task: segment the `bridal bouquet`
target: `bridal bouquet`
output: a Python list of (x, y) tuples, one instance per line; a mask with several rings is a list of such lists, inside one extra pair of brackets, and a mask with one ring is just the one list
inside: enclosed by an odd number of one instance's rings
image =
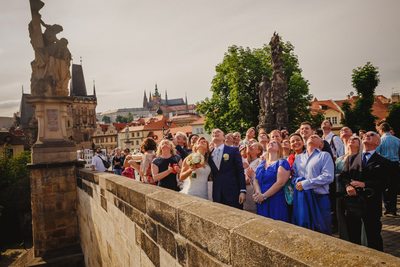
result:
[[(191, 167), (195, 167), (198, 168), (204, 165), (205, 161), (205, 159), (204, 157), (201, 153), (197, 152), (196, 152), (189, 155), (187, 161), (188, 159), (188, 163)], [(196, 172), (194, 171), (192, 171), (191, 177), (194, 178), (196, 178)]]

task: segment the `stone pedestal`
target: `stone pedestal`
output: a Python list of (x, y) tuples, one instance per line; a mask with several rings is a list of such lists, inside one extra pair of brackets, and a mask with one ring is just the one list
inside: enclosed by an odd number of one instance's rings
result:
[(67, 121), (67, 108), (72, 102), (70, 97), (57, 96), (53, 97), (37, 97), (33, 96), (28, 100), (35, 108), (35, 113), (38, 123), (38, 137), (36, 142), (32, 148), (32, 164), (29, 165), (30, 171), (32, 216), (33, 220), (33, 239), (34, 253), (35, 257), (42, 257), (71, 246), (79, 244), (78, 223), (76, 210), (77, 200), (76, 173), (77, 164), (75, 143), (67, 139), (66, 125)]
[(30, 164), (31, 199), (33, 226), (33, 237), (34, 255), (37, 257), (42, 257), (51, 252), (73, 245), (79, 244), (78, 223), (76, 209), (77, 204), (76, 169), (76, 162), (66, 162), (64, 163), (38, 164)]

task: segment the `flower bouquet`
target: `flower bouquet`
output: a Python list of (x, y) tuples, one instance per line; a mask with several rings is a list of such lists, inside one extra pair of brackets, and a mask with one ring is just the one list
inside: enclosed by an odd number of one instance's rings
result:
[[(193, 167), (198, 168), (204, 165), (205, 161), (205, 160), (204, 156), (200, 153), (198, 152), (197, 152), (190, 154), (188, 157), (188, 163), (190, 167)], [(196, 178), (197, 176), (195, 171), (192, 171), (191, 178)]]

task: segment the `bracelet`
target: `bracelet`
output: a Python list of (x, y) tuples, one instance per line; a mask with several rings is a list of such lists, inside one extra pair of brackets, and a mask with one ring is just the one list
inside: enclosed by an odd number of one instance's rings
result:
[(268, 197), (263, 194), (262, 194), (264, 201), (267, 200)]

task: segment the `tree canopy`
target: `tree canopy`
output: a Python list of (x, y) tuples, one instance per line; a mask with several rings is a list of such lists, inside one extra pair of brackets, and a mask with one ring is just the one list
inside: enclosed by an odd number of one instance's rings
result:
[(400, 101), (399, 103), (395, 103), (390, 106), (390, 111), (388, 116), (386, 119), (386, 120), (393, 129), (396, 136), (400, 138)]
[[(271, 50), (269, 45), (265, 45), (261, 48), (249, 49), (234, 45), (229, 47), (224, 56), (223, 61), (216, 66), (216, 73), (212, 81), (211, 88), (212, 96), (197, 104), (197, 111), (205, 115), (206, 119), (205, 128), (209, 131), (214, 128), (219, 128), (225, 131), (239, 131), (243, 133), (250, 127), (259, 125), (258, 117), (260, 108), (258, 85), (261, 81), (263, 75), (271, 77), (272, 73), (271, 60)], [(297, 128), (301, 121), (310, 120), (314, 120), (309, 111), (310, 100), (312, 96), (309, 92), (309, 83), (302, 75), (302, 71), (299, 65), (298, 59), (294, 52), (294, 46), (289, 42), (282, 42), (283, 52), (284, 70), (288, 85), (288, 94), (287, 98), (290, 127), (291, 132)]]
[(379, 83), (379, 73), (378, 68), (374, 66), (369, 62), (368, 62), (363, 66), (358, 67), (352, 71), (352, 85), (356, 90), (358, 97), (353, 108), (349, 103), (344, 103), (343, 108), (342, 106), (345, 116), (343, 124), (349, 127), (354, 131), (357, 131), (361, 129), (366, 130), (375, 130), (375, 121), (376, 117), (372, 113), (372, 108), (374, 101), (374, 97), (375, 89)]

